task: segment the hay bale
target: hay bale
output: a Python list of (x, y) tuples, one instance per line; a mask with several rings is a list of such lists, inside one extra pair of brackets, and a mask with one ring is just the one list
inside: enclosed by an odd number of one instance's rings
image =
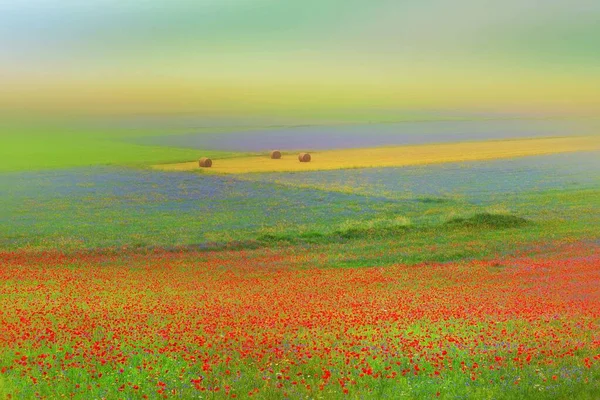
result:
[(280, 151), (278, 150), (273, 150), (272, 152), (271, 150), (270, 157), (272, 159), (281, 159), (282, 155)]
[(199, 160), (199, 167), (208, 168), (212, 166), (212, 160), (208, 158), (204, 157)]
[(300, 153), (298, 156), (299, 161), (302, 162), (310, 162), (311, 160), (311, 155), (308, 153)]

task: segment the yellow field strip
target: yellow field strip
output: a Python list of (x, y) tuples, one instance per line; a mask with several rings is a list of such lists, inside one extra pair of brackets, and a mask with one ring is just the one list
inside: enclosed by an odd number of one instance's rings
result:
[[(285, 153), (280, 160), (271, 160), (268, 154), (261, 156), (254, 156), (226, 159), (214, 159), (212, 168), (202, 168), (203, 171), (211, 173), (242, 173), (265, 172), (304, 171), (375, 167), (387, 167), (465, 161), (483, 160), (590, 150), (600, 150), (600, 136), (582, 136), (578, 137), (560, 137), (525, 139), (432, 144), (373, 148), (351, 149), (311, 152), (312, 161), (308, 163), (299, 163), (296, 153)], [(183, 163), (155, 165), (152, 168), (168, 171), (189, 171), (200, 170), (197, 161)]]

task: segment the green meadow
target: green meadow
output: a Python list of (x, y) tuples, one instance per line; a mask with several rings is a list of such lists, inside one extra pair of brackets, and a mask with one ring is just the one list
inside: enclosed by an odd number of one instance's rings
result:
[[(173, 132), (148, 129), (131, 129), (103, 127), (91, 127), (87, 124), (79, 126), (51, 123), (36, 123), (23, 126), (23, 123), (4, 124), (0, 129), (0, 136), (3, 145), (0, 149), (0, 156), (3, 160), (0, 166), (0, 171), (15, 171), (34, 170), (96, 165), (121, 165), (142, 166), (154, 163), (164, 163), (182, 161), (197, 158), (197, 152), (187, 149), (137, 145), (126, 140), (137, 137), (168, 134)], [(209, 151), (204, 153), (211, 157), (226, 157), (234, 155), (226, 152)]]
[[(68, 250), (129, 247), (147, 249), (164, 247), (209, 249), (272, 246), (319, 246), (358, 249), (371, 246), (387, 246), (396, 239), (404, 243), (398, 253), (390, 246), (390, 254), (377, 260), (369, 256), (370, 250), (352, 250), (353, 257), (365, 257), (364, 263), (411, 262), (432, 259), (447, 260), (488, 255), (537, 242), (594, 239), (596, 233), (598, 193), (597, 153), (569, 154), (415, 167), (328, 171), (217, 176), (195, 173), (150, 171), (146, 168), (149, 164), (194, 159), (205, 155), (215, 159), (242, 156), (248, 153), (135, 144), (137, 138), (176, 135), (193, 131), (199, 134), (258, 129), (249, 127), (175, 127), (171, 124), (160, 128), (112, 126), (84, 123), (68, 124), (53, 123), (5, 126), (0, 187), (5, 194), (0, 211), (3, 223), (2, 247), (6, 249), (47, 249)], [(476, 219), (486, 215), (500, 218), (509, 217), (522, 218), (525, 223), (512, 225)], [(426, 249), (434, 245), (439, 251), (430, 254)], [(342, 262), (352, 266), (361, 260)], [(414, 121), (416, 117), (404, 116), (405, 120)]]

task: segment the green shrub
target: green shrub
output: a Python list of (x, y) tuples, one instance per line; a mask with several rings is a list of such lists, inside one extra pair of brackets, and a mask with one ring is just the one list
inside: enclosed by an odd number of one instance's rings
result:
[(467, 218), (454, 218), (446, 222), (446, 225), (455, 227), (476, 228), (491, 228), (496, 229), (515, 228), (524, 226), (530, 223), (530, 221), (524, 218), (512, 215), (485, 213), (479, 213)]

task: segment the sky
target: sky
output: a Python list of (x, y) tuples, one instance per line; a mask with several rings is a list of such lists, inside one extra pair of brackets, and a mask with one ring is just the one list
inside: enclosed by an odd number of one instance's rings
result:
[(594, 110), (600, 106), (600, 53), (597, 42), (600, 32), (600, 2), (596, 0), (315, 0), (85, 0), (0, 0), (0, 108), (13, 109), (79, 110), (133, 113), (186, 112), (212, 114), (273, 112), (304, 109), (417, 108), (551, 109)]

